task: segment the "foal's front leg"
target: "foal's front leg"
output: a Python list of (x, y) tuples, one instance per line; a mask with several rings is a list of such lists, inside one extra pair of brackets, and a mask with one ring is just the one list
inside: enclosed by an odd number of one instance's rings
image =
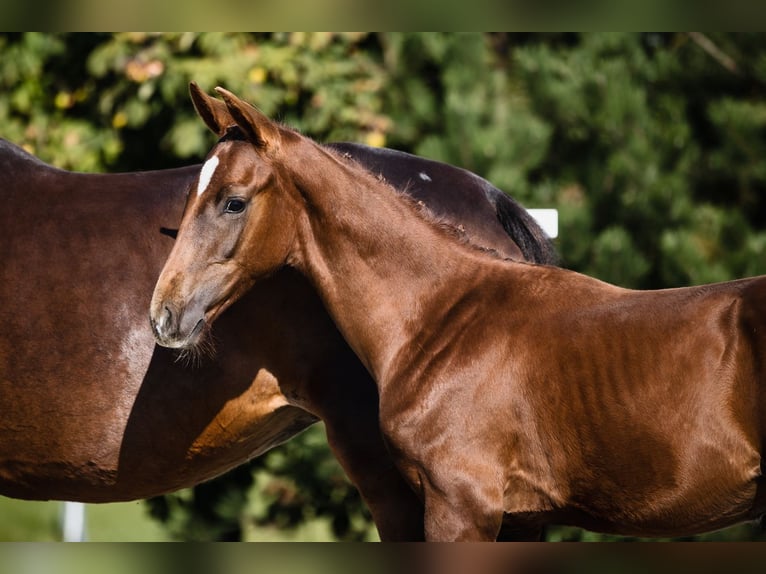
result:
[(334, 429), (328, 424), (328, 440), (336, 457), (363, 498), (371, 514), (382, 541), (420, 541), (424, 540), (423, 525), (423, 504), (405, 481), (391, 460), (379, 435), (371, 433), (360, 434), (357, 440), (336, 440)]
[[(426, 541), (495, 541), (502, 525), (504, 488), (497, 454), (492, 446), (481, 448), (482, 441), (476, 439), (475, 429), (469, 432), (455, 424), (448, 426), (443, 421), (447, 418), (443, 409), (433, 408), (427, 417), (422, 415), (414, 426), (411, 421), (419, 415), (395, 401), (388, 401), (382, 396), (380, 420), (382, 432), (392, 457), (405, 479), (424, 502), (424, 531)], [(425, 400), (409, 402), (413, 404), (424, 404)]]
[(488, 475), (455, 463), (441, 464), (439, 470), (430, 469), (427, 473), (421, 473), (424, 479), (422, 484), (425, 507), (425, 535), (427, 541), (496, 541), (503, 520), (502, 499), (502, 488)]
[(367, 505), (382, 541), (424, 541), (423, 518), (423, 504), (414, 491), (399, 472), (384, 443), (380, 429), (377, 404), (379, 395), (372, 381), (359, 374), (354, 379), (352, 370), (344, 369), (344, 373), (330, 379), (330, 385), (325, 381), (324, 388), (329, 390), (315, 399), (315, 403), (325, 423), (328, 441), (335, 456), (352, 482), (356, 486)]

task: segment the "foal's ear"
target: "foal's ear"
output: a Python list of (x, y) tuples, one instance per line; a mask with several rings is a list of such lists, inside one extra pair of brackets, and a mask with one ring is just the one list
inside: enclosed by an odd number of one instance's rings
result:
[(236, 123), (229, 112), (225, 103), (204, 93), (195, 82), (191, 82), (189, 86), (190, 95), (194, 106), (198, 114), (211, 131), (222, 137), (228, 127)]
[(214, 88), (222, 97), (231, 115), (238, 126), (243, 130), (249, 141), (259, 148), (276, 148), (280, 140), (280, 130), (277, 124), (250, 104), (242, 100), (232, 93), (220, 87)]

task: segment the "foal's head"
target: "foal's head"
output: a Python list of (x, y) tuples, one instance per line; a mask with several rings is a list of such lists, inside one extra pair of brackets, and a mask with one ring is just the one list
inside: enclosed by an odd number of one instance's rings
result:
[(217, 87), (225, 102), (207, 96), (192, 83), (191, 92), (197, 113), (221, 138), (211, 151), (201, 170), (196, 187), (190, 190), (176, 242), (155, 287), (150, 309), (150, 318), (157, 341), (164, 346), (178, 348), (193, 347), (218, 315), (245, 292), (255, 280), (286, 264), (295, 233), (296, 213), (295, 188), (280, 166), (279, 158), (292, 151), (290, 146), (299, 140), (297, 134), (279, 126), (254, 108), (227, 91)]

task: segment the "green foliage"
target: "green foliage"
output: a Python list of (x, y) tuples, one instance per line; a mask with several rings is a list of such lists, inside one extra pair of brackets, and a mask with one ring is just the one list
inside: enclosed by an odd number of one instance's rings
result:
[(735, 35), (712, 38), (738, 63), (736, 72), (729, 70), (686, 35), (597, 34), (571, 38), (564, 42), (531, 43), (514, 51), (521, 75), (534, 104), (534, 112), (546, 118), (554, 130), (547, 155), (532, 175), (560, 191), (553, 202), (561, 211), (561, 252), (570, 267), (627, 286), (646, 288), (676, 286), (727, 279), (765, 271), (761, 240), (754, 240), (764, 220), (759, 198), (764, 187), (763, 108), (755, 87), (764, 85), (763, 44), (760, 37)]
[(242, 541), (243, 511), (247, 504), (247, 494), (254, 481), (251, 469), (246, 465), (241, 465), (227, 474), (221, 479), (204, 483), (190, 489), (186, 489), (172, 495), (156, 497), (148, 500), (150, 515), (165, 525), (171, 537), (178, 540), (202, 542), (217, 541)]
[(258, 492), (261, 500), (252, 517), (254, 525), (293, 530), (306, 521), (328, 520), (335, 540), (360, 541), (369, 539), (372, 535), (370, 516), (361, 501), (358, 491), (349, 484), (342, 469), (330, 453), (321, 424), (315, 426), (293, 439), (269, 456), (254, 461), (254, 467), (259, 470)]
[[(766, 107), (762, 97), (766, 81), (766, 38), (756, 34), (595, 34), (299, 33), (43, 34), (0, 34), (0, 134), (62, 168), (99, 171), (164, 168), (201, 160), (215, 139), (195, 116), (186, 88), (191, 79), (209, 91), (219, 83), (317, 140), (349, 140), (393, 147), (452, 163), (476, 171), (529, 207), (556, 207), (560, 213), (560, 251), (566, 266), (621, 285), (639, 288), (673, 287), (766, 273)], [(287, 530), (315, 518), (328, 518), (338, 539), (359, 539), (368, 536), (369, 518), (329, 452), (320, 430), (313, 430), (219, 480), (152, 502), (153, 512), (177, 539), (235, 539), (249, 526), (276, 525)], [(565, 529), (551, 532), (552, 538), (569, 539), (586, 535)], [(753, 537), (753, 531), (738, 530), (736, 536)]]
[(375, 536), (369, 514), (361, 501), (358, 491), (348, 482), (342, 469), (330, 452), (321, 423), (313, 427), (267, 455), (256, 459), (231, 471), (221, 478), (169, 496), (157, 497), (149, 500), (151, 515), (166, 525), (171, 536), (178, 540), (207, 541), (245, 540), (248, 530), (263, 528), (294, 531), (307, 522), (328, 521), (333, 539), (359, 542)]

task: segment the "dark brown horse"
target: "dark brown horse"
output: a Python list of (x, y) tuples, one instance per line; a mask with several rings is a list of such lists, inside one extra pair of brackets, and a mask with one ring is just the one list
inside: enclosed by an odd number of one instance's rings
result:
[[(53, 168), (0, 139), (0, 251), (3, 257), (0, 279), (0, 494), (29, 499), (61, 499), (104, 502), (148, 497), (197, 484), (270, 449), (325, 416), (332, 446), (353, 480), (366, 492), (372, 508), (387, 490), (406, 505), (409, 492), (400, 482), (379, 439), (376, 388), (303, 278), (290, 270), (274, 274), (223, 316), (214, 330), (215, 356), (191, 365), (177, 359), (176, 353), (157, 347), (146, 320), (150, 292), (173, 243), (167, 232), (178, 224), (188, 191), (196, 185), (201, 166), (145, 173), (103, 175), (72, 173)], [(516, 203), (482, 179), (457, 168), (400, 153), (351, 144), (331, 144), (340, 154), (350, 155), (451, 221), (462, 224), (474, 239), (512, 257), (522, 256), (510, 233), (532, 259), (549, 259), (553, 252), (537, 226)], [(417, 536), (408, 525), (394, 532), (375, 509), (384, 537)], [(308, 391), (323, 385), (337, 389), (337, 398), (325, 392), (318, 400)]]
[(766, 358), (766, 277), (700, 287), (646, 292), (626, 290), (563, 269), (505, 260), (462, 241), (356, 164), (271, 121), (229, 92), (219, 89), (242, 134), (216, 144), (208, 158), (195, 194), (191, 194), (176, 243), (155, 289), (150, 312), (159, 343), (175, 347), (193, 346), (217, 316), (263, 277), (289, 266), (308, 278), (347, 341), (374, 377), (379, 390), (381, 428), (398, 467), (425, 505), (425, 530), (428, 540), (494, 539), (502, 525), (528, 526), (556, 522), (619, 534), (677, 536), (715, 529), (763, 514), (764, 362)]

